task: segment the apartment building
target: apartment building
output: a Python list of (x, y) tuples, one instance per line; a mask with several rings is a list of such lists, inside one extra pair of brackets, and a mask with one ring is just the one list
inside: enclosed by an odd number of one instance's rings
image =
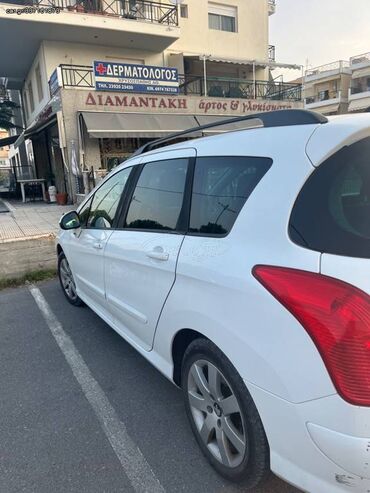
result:
[(326, 115), (342, 114), (348, 112), (348, 94), (351, 82), (352, 73), (349, 61), (340, 60), (307, 70), (305, 74), (304, 87), (305, 107), (322, 113)]
[[(301, 85), (273, 81), (272, 70), (278, 67), (300, 69), (298, 65), (280, 64), (275, 60), (275, 48), (269, 45), (269, 18), (276, 10), (275, 0), (186, 0), (181, 3), (175, 1), (127, 0), (36, 0), (33, 7), (24, 7), (28, 0), (0, 2), (0, 39), (7, 39), (8, 43), (0, 42), (0, 77), (6, 78), (9, 89), (20, 90), (26, 129), (14, 144), (17, 149), (24, 141), (35, 166), (35, 178), (42, 178), (75, 201), (77, 193), (86, 190), (88, 181), (80, 179), (93, 168), (95, 176), (102, 175), (130, 155), (137, 147), (151, 139), (211, 121), (216, 118), (277, 109), (303, 107)], [(18, 12), (24, 8), (28, 8), (28, 13)]]
[(370, 111), (370, 52), (352, 57), (349, 61), (341, 60), (310, 69), (305, 72), (304, 83), (304, 99), (306, 108), (321, 112), (326, 115), (331, 115), (342, 114), (352, 112), (359, 112)]
[(349, 95), (349, 112), (357, 112), (370, 111), (370, 52), (364, 54), (358, 55), (350, 58), (350, 65), (352, 72), (352, 77)]

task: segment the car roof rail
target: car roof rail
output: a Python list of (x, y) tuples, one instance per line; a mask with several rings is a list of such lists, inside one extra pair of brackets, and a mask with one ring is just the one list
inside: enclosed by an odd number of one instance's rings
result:
[[(217, 127), (228, 125), (245, 121), (249, 121), (258, 120), (258, 125), (266, 128), (288, 126), (315, 124), (326, 124), (329, 120), (323, 115), (313, 111), (301, 109), (288, 109), (286, 110), (279, 110), (268, 112), (257, 113), (250, 115), (245, 115), (238, 117), (221, 120), (182, 131), (171, 134), (165, 137), (160, 138), (143, 145), (133, 153), (132, 157), (140, 155), (151, 150), (156, 147), (176, 139)], [(249, 126), (244, 129), (257, 128)]]

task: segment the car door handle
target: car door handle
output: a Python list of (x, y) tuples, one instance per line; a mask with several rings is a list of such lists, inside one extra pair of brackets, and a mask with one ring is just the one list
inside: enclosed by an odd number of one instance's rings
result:
[(93, 248), (99, 250), (103, 249), (103, 243), (98, 241), (93, 243)]
[(147, 256), (148, 257), (157, 260), (164, 261), (168, 261), (169, 257), (169, 254), (166, 252), (156, 250), (152, 250), (146, 254)]

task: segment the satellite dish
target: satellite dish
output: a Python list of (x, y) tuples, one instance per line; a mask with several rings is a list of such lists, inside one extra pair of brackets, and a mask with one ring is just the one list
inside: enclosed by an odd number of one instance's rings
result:
[(175, 5), (180, 5), (185, 1), (183, 0), (170, 0), (170, 4), (171, 3)]

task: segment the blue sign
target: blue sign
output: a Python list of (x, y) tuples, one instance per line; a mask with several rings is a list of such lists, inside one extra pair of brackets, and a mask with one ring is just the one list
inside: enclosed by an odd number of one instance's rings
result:
[(179, 94), (179, 83), (178, 70), (175, 68), (119, 63), (115, 63), (103, 61), (94, 61), (95, 89), (102, 91), (111, 91), (158, 94), (158, 93)]

